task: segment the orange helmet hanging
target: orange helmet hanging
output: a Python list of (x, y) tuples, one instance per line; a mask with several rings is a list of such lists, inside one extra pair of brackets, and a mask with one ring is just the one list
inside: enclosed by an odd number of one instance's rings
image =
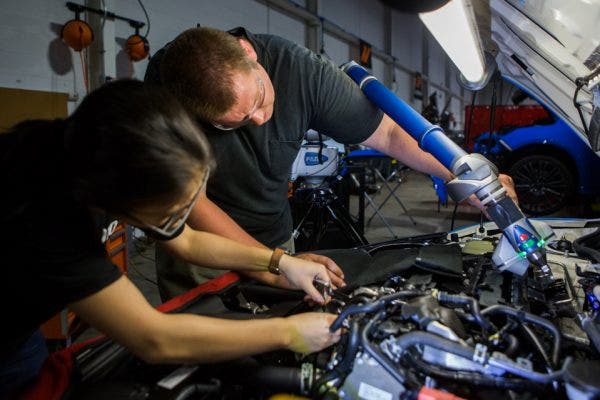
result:
[(93, 32), (90, 26), (85, 21), (79, 20), (78, 15), (75, 19), (68, 21), (62, 28), (61, 33), (61, 37), (65, 43), (76, 51), (80, 51), (89, 46), (93, 42), (94, 38)]
[(139, 61), (145, 59), (149, 54), (149, 44), (146, 38), (138, 34), (136, 29), (136, 33), (132, 35), (127, 39), (126, 44), (126, 51), (132, 61)]

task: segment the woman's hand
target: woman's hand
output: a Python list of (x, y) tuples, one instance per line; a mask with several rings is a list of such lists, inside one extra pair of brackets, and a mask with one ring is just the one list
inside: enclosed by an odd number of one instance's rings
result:
[(283, 255), (280, 260), (279, 267), (282, 274), (287, 280), (293, 289), (302, 289), (309, 295), (311, 299), (320, 304), (325, 304), (326, 300), (313, 285), (313, 280), (317, 278), (331, 285), (331, 281), (328, 272), (324, 265), (288, 255)]
[(341, 328), (334, 332), (330, 332), (329, 328), (335, 319), (337, 315), (326, 313), (304, 313), (287, 317), (286, 321), (290, 324), (289, 328), (290, 336), (286, 348), (292, 351), (300, 353), (312, 353), (323, 349), (339, 341), (341, 333)]

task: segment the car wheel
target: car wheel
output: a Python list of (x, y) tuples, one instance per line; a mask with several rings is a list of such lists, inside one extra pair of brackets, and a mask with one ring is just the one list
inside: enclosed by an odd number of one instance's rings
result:
[(575, 188), (573, 175), (563, 162), (554, 157), (545, 155), (527, 155), (517, 160), (509, 169), (508, 173), (513, 178), (521, 209), (527, 214), (539, 216), (554, 213), (564, 207), (574, 192)]

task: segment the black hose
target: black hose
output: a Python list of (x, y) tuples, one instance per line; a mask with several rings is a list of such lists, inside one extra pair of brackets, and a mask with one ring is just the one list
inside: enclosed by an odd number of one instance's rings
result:
[[(447, 370), (425, 362), (419, 358), (411, 354), (408, 359), (411, 365), (415, 366), (426, 375), (430, 375), (445, 379), (467, 383), (471, 386), (478, 387), (482, 386), (510, 390), (516, 390), (521, 391), (526, 390), (531, 391), (533, 383), (527, 380), (517, 378), (509, 379), (498, 377), (488, 377), (479, 373), (473, 372), (457, 371)], [(533, 389), (539, 389), (539, 385), (538, 387)]]
[(595, 263), (600, 263), (600, 251), (597, 250), (586, 245), (588, 241), (599, 238), (600, 236), (600, 228), (595, 231), (581, 237), (573, 241), (573, 248), (577, 255), (581, 257), (586, 257), (590, 259)]
[(341, 373), (346, 374), (350, 372), (352, 368), (359, 347), (360, 341), (360, 329), (358, 321), (353, 321), (349, 331), (348, 332), (348, 339), (345, 351), (344, 357), (335, 369), (340, 371)]
[(474, 298), (466, 296), (458, 295), (451, 295), (445, 292), (439, 292), (438, 300), (443, 303), (447, 303), (453, 305), (465, 305), (469, 307), (471, 313), (474, 317), (476, 323), (482, 327), (485, 331), (489, 331), (492, 327), (489, 321), (483, 318), (480, 309), (479, 304)]
[(263, 385), (266, 387), (279, 391), (290, 393), (302, 394), (302, 375), (301, 368), (278, 366), (262, 366), (255, 371), (249, 373), (252, 382), (256, 385)]
[(543, 346), (540, 339), (534, 331), (526, 324), (521, 324), (520, 327), (525, 333), (533, 344), (536, 349), (540, 354), (549, 368), (552, 369), (555, 367)]
[(345, 353), (342, 359), (335, 368), (325, 374), (316, 382), (311, 390), (311, 398), (325, 398), (330, 388), (328, 386), (324, 391), (321, 389), (327, 382), (333, 382), (333, 386), (337, 387), (344, 381), (346, 376), (351, 372), (360, 343), (360, 328), (358, 320), (353, 322), (347, 334), (347, 341), (345, 349)]
[(581, 322), (582, 329), (586, 332), (591, 341), (598, 352), (600, 352), (600, 331), (597, 325), (592, 318), (585, 317)]
[[(408, 333), (397, 338), (395, 343), (405, 351), (411, 347), (417, 345), (423, 345), (432, 347), (442, 351), (450, 353), (469, 360), (473, 360), (475, 349), (443, 338), (430, 333), (417, 331)], [(493, 355), (487, 359), (487, 365), (499, 368), (505, 371), (513, 374), (536, 382), (545, 384), (558, 379), (564, 375), (564, 369), (568, 365), (565, 363), (564, 368), (559, 371), (546, 374), (528, 370), (514, 361), (504, 357), (497, 357)]]
[(514, 335), (510, 334), (506, 334), (505, 336), (506, 340), (508, 343), (508, 345), (504, 353), (508, 356), (512, 358), (516, 353), (519, 347), (519, 342), (517, 338)]
[(524, 321), (539, 325), (545, 328), (553, 334), (554, 342), (552, 356), (552, 365), (558, 367), (561, 344), (561, 334), (557, 327), (551, 322), (545, 319), (532, 314), (503, 305), (494, 305), (489, 307), (488, 307), (481, 312), (482, 316), (491, 315), (503, 314), (511, 316), (522, 322)]
[(182, 388), (174, 399), (175, 400), (198, 399), (199, 397), (195, 395), (202, 395), (213, 394), (219, 392), (221, 388), (221, 382), (216, 379), (212, 379), (210, 384), (191, 384)]
[(382, 310), (386, 305), (395, 300), (408, 297), (412, 297), (424, 295), (424, 292), (415, 290), (408, 290), (406, 291), (402, 291), (386, 296), (380, 298), (372, 303), (361, 305), (351, 305), (342, 310), (342, 311), (330, 327), (330, 331), (334, 332), (341, 328), (344, 320), (352, 315), (362, 313), (371, 313)]
[(400, 373), (395, 365), (390, 362), (387, 357), (380, 353), (379, 350), (371, 346), (368, 335), (374, 323), (380, 319), (385, 315), (385, 311), (380, 311), (376, 316), (369, 320), (369, 321), (365, 326), (362, 331), (361, 338), (361, 343), (364, 351), (377, 361), (390, 375), (400, 383), (404, 383), (405, 379)]
[[(250, 385), (254, 387), (263, 387), (271, 390), (297, 394), (302, 394), (303, 386), (302, 369), (299, 367), (289, 367), (281, 365), (264, 365), (256, 359), (250, 358), (243, 358), (222, 364), (223, 371), (227, 372), (226, 377), (235, 377), (237, 384)], [(232, 382), (223, 378), (224, 384), (226, 385)]]

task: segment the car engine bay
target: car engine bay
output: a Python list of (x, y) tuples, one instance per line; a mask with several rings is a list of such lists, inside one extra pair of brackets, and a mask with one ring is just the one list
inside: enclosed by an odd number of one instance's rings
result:
[(240, 283), (200, 298), (177, 312), (188, 312), (234, 319), (264, 318), (320, 310), (339, 315), (330, 329), (343, 328), (342, 340), (334, 346), (315, 354), (303, 355), (280, 351), (214, 365), (147, 365), (113, 342), (102, 340), (83, 349), (76, 356), (76, 378), (65, 398), (194, 399), (253, 399), (306, 397), (318, 399), (557, 399), (592, 399), (600, 397), (600, 317), (600, 220), (549, 220), (555, 235), (547, 244), (547, 260), (555, 280), (549, 285), (541, 284), (540, 271), (530, 267), (523, 276), (497, 270), (490, 259), (501, 233), (492, 222), (454, 231), (396, 240), (350, 249), (320, 250), (344, 268), (348, 286), (334, 291), (327, 306), (316, 306), (304, 303), (301, 293), (249, 283)]

